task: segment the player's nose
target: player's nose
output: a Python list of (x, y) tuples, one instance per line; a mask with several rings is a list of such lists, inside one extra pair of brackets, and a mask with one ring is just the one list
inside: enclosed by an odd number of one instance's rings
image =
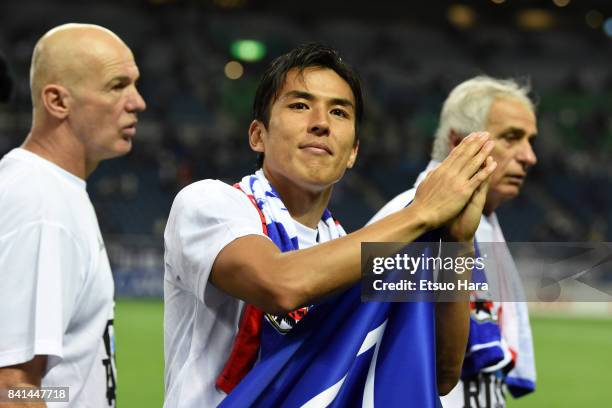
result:
[(314, 107), (311, 111), (310, 117), (309, 132), (314, 134), (318, 136), (324, 136), (329, 135), (329, 121), (327, 116), (327, 112), (323, 109)]
[(534, 150), (532, 145), (529, 141), (525, 140), (522, 145), (517, 158), (523, 165), (527, 168), (534, 166), (537, 162), (537, 157)]
[(128, 101), (126, 105), (126, 110), (129, 112), (143, 112), (146, 108), (146, 103), (144, 99), (135, 87), (134, 88), (133, 92), (130, 96)]

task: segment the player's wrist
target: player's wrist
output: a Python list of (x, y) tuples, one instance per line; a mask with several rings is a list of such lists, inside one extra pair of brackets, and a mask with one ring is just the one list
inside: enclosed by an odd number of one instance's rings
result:
[(434, 229), (438, 227), (438, 221), (436, 215), (431, 211), (425, 208), (420, 202), (415, 201), (404, 209), (407, 215), (407, 219), (413, 220), (416, 226), (423, 230), (425, 232)]
[(473, 247), (474, 238), (475, 238), (474, 234), (472, 233), (469, 234), (457, 233), (448, 228), (443, 228), (442, 233), (442, 239), (443, 241), (456, 243), (466, 247)]

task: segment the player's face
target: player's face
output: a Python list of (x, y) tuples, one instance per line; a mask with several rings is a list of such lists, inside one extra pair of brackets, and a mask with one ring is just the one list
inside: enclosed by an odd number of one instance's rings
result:
[[(267, 128), (255, 121), (251, 126), (251, 145), (254, 150), (265, 153), (264, 172), (273, 184), (288, 184), (295, 185), (313, 192), (321, 192), (339, 180), (347, 169), (353, 166), (358, 148), (355, 138), (355, 100), (350, 86), (334, 70), (318, 68), (307, 68), (301, 75), (295, 69), (288, 72), (285, 82), (270, 110), (270, 120)], [(259, 131), (258, 137), (253, 138), (253, 131)]]
[(75, 103), (70, 114), (73, 128), (84, 144), (89, 161), (98, 161), (123, 155), (129, 152), (132, 146), (132, 139), (136, 133), (137, 113), (142, 111), (146, 108), (146, 104), (136, 88), (135, 83), (139, 76), (139, 71), (131, 52), (125, 45), (118, 43), (109, 44), (99, 53), (91, 65), (91, 69), (77, 87), (75, 94)]
[(506, 98), (495, 100), (491, 106), (486, 129), (496, 143), (490, 155), (497, 161), (497, 169), (492, 173), (488, 199), (499, 204), (503, 201), (517, 196), (523, 184), (529, 168), (536, 164), (537, 160), (532, 145), (537, 132), (535, 115), (526, 105), (515, 99)]

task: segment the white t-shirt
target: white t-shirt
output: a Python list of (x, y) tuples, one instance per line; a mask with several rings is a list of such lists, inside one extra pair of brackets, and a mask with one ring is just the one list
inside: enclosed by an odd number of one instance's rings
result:
[(114, 286), (108, 259), (94, 210), (87, 194), (85, 181), (71, 174), (52, 163), (24, 149), (13, 149), (0, 162), (0, 367), (28, 362), (37, 355), (48, 355), (48, 363), (42, 379), (42, 386), (69, 387), (69, 403), (52, 403), (53, 407), (96, 408), (114, 406), (115, 379), (113, 330), (112, 326)]
[[(244, 302), (221, 291), (209, 282), (211, 268), (219, 252), (229, 243), (240, 237), (248, 235), (264, 235), (258, 211), (244, 193), (229, 185), (217, 180), (203, 180), (190, 185), (181, 191), (174, 201), (165, 231), (164, 334), (165, 360), (165, 408), (195, 408), (217, 406), (227, 394), (216, 389), (215, 383), (229, 356), (237, 333)], [(317, 231), (296, 222), (299, 247), (304, 249), (317, 243)]]

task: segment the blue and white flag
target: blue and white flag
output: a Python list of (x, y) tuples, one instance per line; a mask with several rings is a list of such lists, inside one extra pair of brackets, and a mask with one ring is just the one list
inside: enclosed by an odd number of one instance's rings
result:
[(435, 349), (434, 304), (427, 302), (395, 303), (374, 302), (362, 303), (360, 299), (360, 287), (356, 286), (338, 298), (315, 307), (287, 334), (280, 340), (274, 352), (267, 354), (223, 401), (220, 407), (405, 407), (432, 408), (440, 406), (436, 382)]
[[(361, 303), (361, 285), (357, 285), (341, 295), (324, 303), (312, 306), (293, 328), (282, 335), (264, 325), (261, 339), (260, 360), (219, 405), (221, 407), (376, 407), (393, 408), (397, 407), (434, 408), (441, 407), (436, 382), (435, 333), (434, 304), (427, 302), (395, 303), (375, 302)], [(239, 187), (255, 202), (266, 225), (266, 233), (283, 252), (298, 249), (295, 228), (284, 205), (261, 171), (244, 178)], [(324, 242), (345, 234), (326, 209), (321, 219), (327, 228), (318, 228)], [(423, 237), (423, 242), (438, 242), (440, 237), (431, 238), (431, 233)], [(432, 271), (422, 270), (423, 276), (432, 279)]]

